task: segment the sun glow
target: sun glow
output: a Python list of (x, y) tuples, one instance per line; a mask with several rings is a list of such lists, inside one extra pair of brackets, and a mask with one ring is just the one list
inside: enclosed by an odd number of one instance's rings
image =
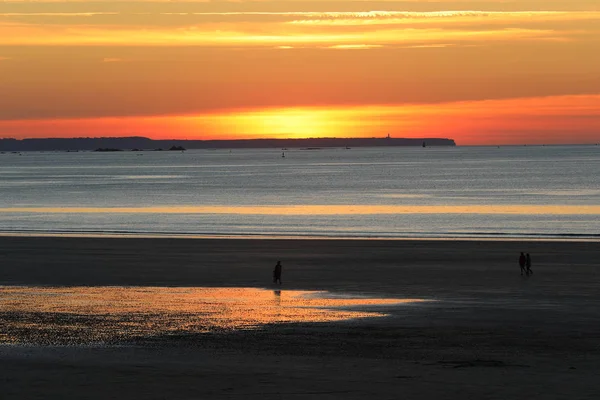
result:
[(216, 126), (222, 126), (222, 131), (230, 131), (233, 127), (236, 131), (259, 132), (268, 132), (270, 137), (300, 138), (318, 135), (337, 136), (340, 132), (333, 120), (335, 112), (329, 112), (325, 110), (318, 110), (286, 108), (278, 110), (269, 110), (241, 113), (228, 118), (211, 118)]
[(450, 137), (460, 145), (597, 143), (600, 130), (600, 38), (598, 0), (509, 1), (495, 0), (384, 1), (376, 2), (329, 0), (262, 1), (72, 0), (0, 1), (0, 138), (143, 136), (155, 139), (233, 139), (339, 137)]
[(106, 118), (30, 120), (0, 121), (0, 136), (8, 133), (19, 138), (36, 137), (72, 137), (84, 132), (91, 137), (106, 136), (107, 131), (116, 136), (144, 136), (155, 139), (243, 139), (339, 137), (343, 138), (384, 137), (389, 133), (394, 137), (418, 138), (423, 137), (442, 137), (451, 138), (461, 145), (494, 144), (517, 144), (572, 143), (574, 134), (578, 134), (580, 142), (596, 143), (600, 122), (600, 95), (585, 95), (581, 96), (565, 96), (427, 104), (349, 105), (282, 107), (247, 109), (218, 110), (198, 115), (177, 115)]
[(243, 111), (226, 115), (211, 115), (198, 117), (198, 121), (205, 127), (209, 126), (216, 132), (233, 133), (237, 135), (282, 138), (336, 137), (354, 135), (357, 128), (361, 126), (365, 129), (365, 124), (357, 124), (357, 116), (369, 114), (369, 111), (362, 108), (349, 108), (302, 107), (298, 108), (278, 108), (272, 109)]

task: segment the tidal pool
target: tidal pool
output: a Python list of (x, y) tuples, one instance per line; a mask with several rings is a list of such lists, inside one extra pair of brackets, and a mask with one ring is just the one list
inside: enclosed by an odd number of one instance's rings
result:
[(421, 302), (423, 299), (405, 299), (357, 297), (321, 292), (243, 288), (109, 287), (50, 287), (6, 286), (0, 288), (0, 344), (67, 344), (122, 343), (133, 340), (160, 336), (223, 332), (256, 329), (271, 324), (333, 322), (353, 319), (386, 316), (384, 310), (376, 311), (377, 306), (387, 306)]

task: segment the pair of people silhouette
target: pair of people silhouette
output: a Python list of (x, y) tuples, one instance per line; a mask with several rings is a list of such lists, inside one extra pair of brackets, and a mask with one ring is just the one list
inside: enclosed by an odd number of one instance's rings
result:
[(521, 271), (521, 275), (526, 274), (524, 275), (529, 276), (533, 274), (533, 272), (531, 268), (531, 258), (529, 253), (525, 254), (524, 252), (521, 252), (519, 259), (519, 263)]

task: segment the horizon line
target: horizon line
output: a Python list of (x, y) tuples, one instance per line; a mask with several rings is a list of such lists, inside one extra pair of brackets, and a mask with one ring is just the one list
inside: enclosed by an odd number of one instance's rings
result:
[(357, 140), (384, 139), (396, 140), (394, 139), (409, 140), (425, 140), (429, 139), (442, 140), (450, 140), (455, 141), (455, 139), (447, 137), (432, 137), (428, 136), (422, 137), (399, 137), (385, 136), (381, 137), (377, 136), (367, 137), (341, 137), (325, 136), (321, 137), (289, 138), (264, 137), (254, 138), (222, 139), (191, 139), (169, 138), (152, 138), (145, 136), (133, 135), (135, 136), (84, 136), (62, 137), (32, 137), (24, 138), (0, 137), (0, 140), (13, 140), (17, 141), (30, 140), (62, 140), (85, 139), (145, 139), (155, 141), (173, 140), (182, 141), (248, 141), (271, 140)]

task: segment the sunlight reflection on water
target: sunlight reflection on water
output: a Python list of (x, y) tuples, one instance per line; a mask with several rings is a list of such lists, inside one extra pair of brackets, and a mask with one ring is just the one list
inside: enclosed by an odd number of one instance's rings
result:
[(0, 320), (2, 328), (0, 343), (71, 344), (104, 343), (116, 343), (134, 339), (170, 335), (190, 334), (255, 329), (270, 324), (332, 322), (360, 318), (386, 316), (384, 312), (374, 311), (371, 307), (421, 302), (421, 299), (383, 299), (337, 295), (326, 292), (317, 292), (247, 288), (177, 288), (155, 287), (0, 287)]

